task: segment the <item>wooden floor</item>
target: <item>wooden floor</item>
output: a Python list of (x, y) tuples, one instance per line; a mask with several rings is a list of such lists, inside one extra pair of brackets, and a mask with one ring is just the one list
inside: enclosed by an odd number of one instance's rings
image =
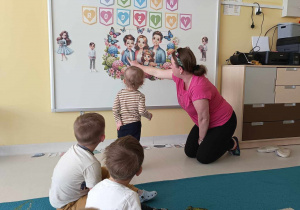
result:
[[(155, 181), (170, 180), (209, 175), (216, 174), (232, 173), (250, 171), (263, 170), (290, 167), (300, 165), (300, 145), (285, 146), (292, 150), (291, 157), (287, 158), (282, 158), (275, 155), (275, 153), (259, 153), (254, 149), (242, 149), (240, 157), (233, 156), (226, 154), (220, 159), (213, 164), (205, 165), (199, 163), (194, 159), (186, 157), (182, 148), (152, 148), (145, 151), (145, 160), (143, 166), (143, 172), (140, 176), (136, 177), (132, 180), (132, 184), (151, 182)], [(48, 157), (47, 155), (37, 158), (33, 158), (29, 155), (21, 155), (19, 156), (14, 156), (0, 157), (0, 183), (1, 189), (0, 202), (7, 202), (42, 197), (48, 197), (48, 193), (51, 181), (52, 171), (60, 157)], [(95, 156), (102, 162), (102, 153)]]

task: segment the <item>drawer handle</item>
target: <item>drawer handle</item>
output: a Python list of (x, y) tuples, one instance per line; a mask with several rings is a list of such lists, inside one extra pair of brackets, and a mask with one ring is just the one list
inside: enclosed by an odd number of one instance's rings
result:
[(283, 124), (294, 124), (296, 122), (293, 120), (285, 120), (284, 119)]
[(261, 126), (265, 123), (261, 122), (253, 122), (252, 121), (251, 126)]
[(287, 89), (296, 89), (296, 86), (294, 85), (290, 85), (292, 86), (284, 86), (286, 90)]
[(252, 107), (255, 108), (261, 108), (265, 107), (265, 104), (253, 104)]
[(285, 103), (284, 106), (287, 107), (292, 107), (296, 106), (296, 103)]
[(286, 71), (297, 71), (299, 69), (295, 68), (287, 68)]

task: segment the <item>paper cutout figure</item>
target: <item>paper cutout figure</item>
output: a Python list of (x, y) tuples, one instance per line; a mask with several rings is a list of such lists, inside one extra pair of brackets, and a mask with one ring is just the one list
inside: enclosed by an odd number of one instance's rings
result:
[(155, 62), (158, 66), (163, 65), (166, 61), (166, 55), (165, 51), (158, 45), (162, 42), (163, 37), (162, 33), (159, 31), (155, 31), (154, 33), (153, 31), (152, 40), (153, 46), (148, 49), (152, 50), (155, 54)]
[(59, 35), (59, 37), (57, 39), (57, 43), (59, 46), (58, 50), (57, 51), (58, 54), (61, 54), (62, 58), (61, 56), (61, 60), (62, 62), (64, 57), (66, 61), (67, 59), (66, 55), (69, 55), (73, 53), (74, 51), (71, 49), (67, 47), (67, 46), (71, 44), (71, 40), (69, 38), (68, 32), (66, 31), (62, 31)]
[(200, 51), (202, 55), (202, 59), (201, 57), (200, 61), (206, 61), (206, 53), (208, 49), (207, 48), (208, 39), (207, 37), (203, 37), (202, 40), (202, 46), (201, 44), (198, 48)]
[(93, 72), (97, 72), (97, 70), (95, 68), (95, 61), (96, 57), (95, 44), (94, 42), (90, 42), (89, 45), (90, 51), (89, 49), (88, 56), (90, 60), (90, 72), (95, 71)]
[(123, 52), (122, 51), (122, 56), (121, 60), (123, 63), (124, 64), (129, 66), (130, 65), (127, 59), (127, 57), (131, 60), (135, 60), (135, 52), (133, 50), (135, 38), (130, 34), (128, 35), (127, 35), (123, 38), (124, 44), (125, 45), (127, 49)]
[(137, 60), (137, 62), (141, 64), (143, 63), (142, 60), (142, 55), (144, 50), (149, 49), (148, 41), (146, 36), (142, 35), (139, 35), (137, 38), (135, 46), (135, 60)]

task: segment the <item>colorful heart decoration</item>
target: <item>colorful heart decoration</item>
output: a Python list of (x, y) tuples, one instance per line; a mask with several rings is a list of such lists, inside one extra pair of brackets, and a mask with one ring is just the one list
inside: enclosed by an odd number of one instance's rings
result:
[(95, 16), (95, 11), (93, 10), (86, 10), (84, 11), (84, 15), (90, 22)]

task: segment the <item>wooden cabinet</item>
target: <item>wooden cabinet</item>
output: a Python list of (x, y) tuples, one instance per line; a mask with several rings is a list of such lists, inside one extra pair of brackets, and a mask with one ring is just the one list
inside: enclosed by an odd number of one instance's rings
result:
[(247, 148), (256, 147), (270, 144), (277, 145), (300, 144), (300, 66), (261, 66), (239, 65), (226, 65), (222, 67), (222, 75), (221, 94), (232, 106), (236, 113), (237, 117), (237, 128), (235, 134), (241, 142), (241, 148)]

